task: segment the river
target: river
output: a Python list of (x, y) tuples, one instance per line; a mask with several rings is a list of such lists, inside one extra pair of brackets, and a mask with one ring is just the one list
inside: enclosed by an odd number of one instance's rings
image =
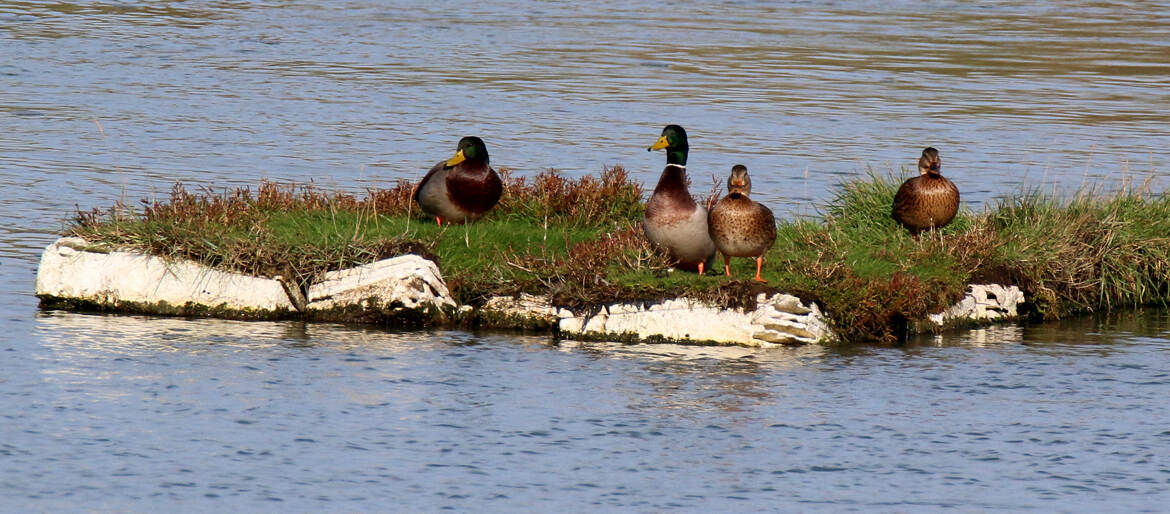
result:
[(272, 179), (353, 191), (420, 176), (464, 135), (482, 135), (496, 164), (524, 176), (552, 167), (574, 177), (620, 163), (643, 183), (655, 182), (664, 157), (645, 151), (668, 122), (686, 126), (691, 142), (690, 170), (695, 190), (706, 190), (737, 162), (749, 166), (757, 196), (783, 217), (814, 215), (845, 178), (909, 169), (924, 146), (935, 146), (970, 210), (1027, 188), (1072, 192), (1086, 184), (1109, 188), (1148, 180), (1160, 192), (1170, 147), (1170, 4), (1153, 2), (852, 2), (779, 4), (747, 1), (673, 3), (488, 1), (466, 4), (350, 1), (346, 2), (0, 2), (0, 412), (0, 507), (7, 511), (432, 511), (578, 511), (588, 509), (646, 511), (1163, 510), (1170, 495), (1170, 318), (1159, 308), (1047, 324), (1011, 325), (913, 340), (897, 347), (756, 349), (590, 344), (511, 334), (39, 312), (32, 292), (37, 259), (73, 211), (165, 195), (174, 182), (216, 189)]

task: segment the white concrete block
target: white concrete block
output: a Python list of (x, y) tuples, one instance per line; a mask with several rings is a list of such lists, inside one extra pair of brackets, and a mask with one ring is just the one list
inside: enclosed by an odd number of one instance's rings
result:
[(579, 317), (562, 317), (558, 323), (558, 328), (561, 332), (569, 334), (581, 334), (584, 326), (584, 320)]
[(612, 305), (607, 308), (608, 311), (611, 316), (616, 315), (620, 315), (635, 314), (641, 312), (642, 308), (638, 305), (632, 304), (615, 304), (617, 305)]
[(521, 293), (518, 297), (500, 296), (490, 298), (481, 308), (486, 311), (493, 311), (500, 314), (517, 318), (537, 319), (549, 323), (556, 322), (562, 317), (559, 311), (567, 311), (553, 307), (547, 297)]
[(615, 333), (615, 332), (607, 329), (608, 314), (603, 308), (601, 311), (585, 320), (582, 332), (589, 333), (589, 332), (600, 333)]
[(374, 298), (383, 305), (399, 303), (405, 308), (413, 309), (432, 305), (440, 307), (456, 307), (435, 263), (416, 255), (403, 255), (352, 268), (327, 273), (320, 282), (311, 285), (307, 290), (308, 310), (327, 310), (354, 305), (362, 305), (368, 299)]
[(709, 341), (756, 346), (771, 346), (777, 344), (800, 344), (822, 342), (832, 337), (816, 306), (804, 306), (799, 299), (790, 295), (775, 295), (771, 297), (760, 296), (758, 309), (748, 312), (738, 309), (720, 309), (692, 299), (671, 299), (650, 303), (644, 307), (631, 304), (617, 304), (608, 306), (602, 313), (587, 319), (580, 317), (562, 317), (559, 327), (564, 334), (617, 335), (633, 334), (641, 338), (662, 337), (679, 340)]
[(150, 305), (164, 302), (173, 308), (189, 304), (211, 308), (262, 311), (294, 309), (280, 281), (212, 269), (191, 261), (173, 261), (137, 252), (122, 251), (100, 252), (87, 250), (88, 243), (81, 238), (61, 238), (46, 248), (38, 268), (36, 284), (36, 294), (91, 302), (113, 308), (124, 301)]
[(1014, 317), (1018, 315), (1017, 306), (1025, 300), (1023, 294), (1017, 286), (1005, 286), (994, 284), (974, 284), (969, 286), (968, 292), (958, 303), (942, 312), (928, 316), (928, 320), (937, 325), (941, 326), (953, 320), (965, 320), (980, 321)]

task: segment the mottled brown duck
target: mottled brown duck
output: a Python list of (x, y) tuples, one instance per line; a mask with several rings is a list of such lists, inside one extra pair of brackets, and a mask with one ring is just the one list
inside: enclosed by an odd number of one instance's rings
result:
[(916, 236), (922, 231), (942, 227), (951, 222), (958, 210), (960, 199), (960, 194), (956, 186), (949, 180), (940, 174), (941, 161), (937, 150), (932, 147), (926, 147), (923, 151), (918, 164), (920, 175), (907, 180), (901, 185), (894, 198), (892, 213), (893, 218)]
[(438, 225), (454, 223), (463, 223), (481, 216), (497, 204), (503, 189), (502, 181), (489, 164), (489, 156), (485, 143), (478, 137), (471, 136), (460, 139), (455, 155), (448, 160), (439, 162), (429, 171), (416, 188), (414, 197), (424, 211), (434, 216)]
[(646, 205), (643, 227), (646, 238), (655, 246), (669, 254), (682, 269), (696, 269), (700, 275), (714, 262), (715, 247), (708, 233), (706, 209), (695, 201), (687, 189), (686, 165), (689, 149), (686, 132), (680, 125), (667, 125), (659, 138), (648, 150), (666, 149), (667, 163), (653, 192)]
[(725, 263), (725, 274), (731, 277), (730, 264), (731, 257), (752, 257), (756, 259), (757, 271), (754, 280), (761, 282), (766, 282), (761, 275), (763, 256), (774, 244), (776, 237), (776, 224), (772, 211), (760, 203), (750, 199), (751, 183), (747, 168), (742, 165), (736, 165), (732, 169), (727, 185), (728, 193), (711, 210), (708, 216), (709, 234), (719, 252), (723, 254)]

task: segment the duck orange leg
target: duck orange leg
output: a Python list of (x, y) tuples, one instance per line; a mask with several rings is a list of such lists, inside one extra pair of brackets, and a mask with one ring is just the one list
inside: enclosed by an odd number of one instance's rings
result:
[(729, 256), (725, 254), (724, 256), (725, 266), (725, 275), (729, 277), (732, 276), (730, 270), (730, 256)]
[(767, 281), (761, 277), (762, 263), (762, 256), (758, 256), (756, 260), (757, 260), (757, 273), (753, 280), (755, 280), (763, 283), (767, 283)]
[(701, 261), (700, 260), (697, 267), (698, 273), (701, 277), (704, 274), (705, 262)]
[(442, 226), (442, 222), (441, 217), (437, 216), (435, 217), (437, 225), (440, 227)]

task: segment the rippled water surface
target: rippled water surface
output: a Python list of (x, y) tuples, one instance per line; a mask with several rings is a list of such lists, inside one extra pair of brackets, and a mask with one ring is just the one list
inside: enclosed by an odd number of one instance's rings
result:
[(456, 332), (402, 333), (324, 325), (183, 320), (49, 313), (24, 322), (3, 344), (4, 437), (0, 447), (2, 502), (21, 510), (117, 510), (167, 504), (203, 511), (225, 504), (248, 510), (509, 510), (576, 511), (593, 506), (644, 510), (989, 510), (1161, 510), (1170, 492), (1170, 418), (1163, 401), (1170, 392), (1170, 321), (1164, 312), (1146, 312), (1056, 326), (996, 328), (915, 341), (903, 348), (753, 350), (730, 348), (551, 343), (545, 338)]
[(1006, 327), (915, 341), (901, 348), (755, 350), (553, 343), (541, 337), (456, 332), (402, 333), (370, 328), (38, 313), (32, 291), (37, 257), (71, 212), (166, 193), (176, 180), (194, 186), (252, 185), (264, 177), (355, 190), (419, 176), (467, 133), (484, 136), (495, 164), (526, 175), (551, 166), (576, 176), (621, 163), (643, 182), (655, 181), (664, 157), (644, 151), (668, 122), (683, 124), (692, 138), (689, 168), (698, 189), (739, 162), (751, 168), (758, 195), (783, 216), (815, 213), (841, 179), (911, 165), (923, 146), (935, 145), (972, 210), (1027, 186), (1061, 189), (1152, 179), (1156, 191), (1170, 151), (1170, 5), (1156, 2), (856, 2), (775, 4), (771, 2), (477, 2), (473, 4), (358, 2), (0, 2), (0, 412), (0, 506), (17, 511), (207, 509), (258, 510), (581, 510), (592, 505), (640, 510), (1163, 510), (1170, 495), (1169, 320), (1161, 310), (1035, 327)]

